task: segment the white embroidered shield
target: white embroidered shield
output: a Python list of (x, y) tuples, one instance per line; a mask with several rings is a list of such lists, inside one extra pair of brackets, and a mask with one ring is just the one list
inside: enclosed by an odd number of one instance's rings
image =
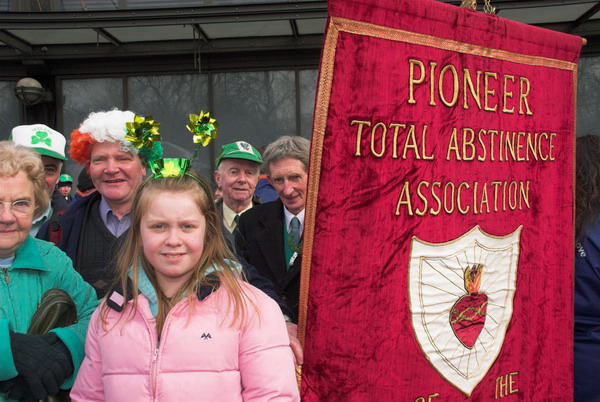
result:
[(512, 316), (519, 251), (519, 242), (522, 225), (510, 234), (501, 237), (488, 235), (477, 226), (455, 240), (443, 243), (429, 243), (414, 237), (412, 238), (409, 277), (409, 290), (412, 324), (417, 339), (423, 352), (436, 371), (462, 392), (469, 395), (486, 374), (500, 352), (508, 324)]

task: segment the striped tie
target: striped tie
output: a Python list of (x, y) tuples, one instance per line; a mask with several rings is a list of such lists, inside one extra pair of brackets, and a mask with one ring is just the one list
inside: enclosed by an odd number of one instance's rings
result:
[(290, 237), (292, 244), (296, 245), (299, 243), (300, 239), (300, 223), (298, 218), (297, 217), (293, 217), (290, 223)]

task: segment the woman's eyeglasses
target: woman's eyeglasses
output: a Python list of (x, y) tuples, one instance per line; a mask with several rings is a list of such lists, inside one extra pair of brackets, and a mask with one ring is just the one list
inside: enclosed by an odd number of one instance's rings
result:
[(32, 213), (37, 207), (33, 201), (27, 200), (17, 200), (13, 202), (6, 202), (0, 201), (0, 213), (4, 211), (5, 205), (9, 206), (9, 210), (16, 214), (23, 215), (27, 215)]

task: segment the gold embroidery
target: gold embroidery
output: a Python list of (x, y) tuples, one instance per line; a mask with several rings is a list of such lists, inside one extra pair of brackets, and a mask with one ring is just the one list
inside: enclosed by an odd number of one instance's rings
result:
[[(510, 210), (516, 210), (531, 209), (530, 188), (531, 181), (488, 181), (484, 182), (472, 181), (463, 181), (457, 182), (436, 180), (432, 182), (423, 180), (418, 182), (404, 181), (400, 189), (393, 215), (423, 216), (427, 214), (438, 215), (443, 207), (445, 214), (452, 214), (457, 211), (465, 216), (472, 208), (474, 215), (485, 213), (495, 213), (506, 212), (507, 201)], [(502, 208), (499, 207), (499, 200), (502, 196)], [(499, 188), (502, 184), (504, 190), (500, 193)], [(427, 196), (433, 197), (431, 201)]]
[[(496, 236), (483, 231), (479, 225), (475, 225), (471, 230), (456, 238), (446, 242), (432, 243), (413, 236), (410, 245), (409, 255), (411, 259), (413, 258), (415, 245), (419, 243), (430, 246), (441, 246), (454, 244), (469, 236), (474, 232), (479, 232), (485, 236), (495, 239), (506, 239), (516, 235), (518, 244), (520, 240), (523, 225), (521, 225), (513, 232), (503, 236)], [(510, 254), (508, 266), (516, 266), (519, 258), (519, 248), (517, 244), (516, 248), (512, 247), (504, 248)], [(433, 363), (428, 355), (424, 355), (437, 373), (448, 381), (452, 385), (469, 397), (471, 393), (464, 390), (445, 376), (442, 373)], [(419, 259), (420, 266), (427, 260), (440, 260), (442, 257), (434, 256), (428, 256), (422, 255)], [(511, 289), (516, 289), (516, 275), (514, 275), (512, 281), (510, 279), (508, 284)], [(484, 250), (491, 251), (495, 249), (484, 246), (478, 242), (475, 243)], [(416, 336), (417, 343), (422, 351), (425, 350), (420, 338)], [(507, 297), (510, 297), (510, 306), (512, 306), (516, 292), (512, 292), (512, 297), (507, 293)], [(412, 293), (411, 287), (416, 286), (411, 281), (409, 276), (408, 288), (411, 295)], [(416, 283), (423, 283), (422, 272), (422, 268), (419, 272), (419, 277)], [(409, 298), (409, 311), (414, 311), (412, 298)], [(415, 334), (418, 334), (413, 320), (411, 320), (411, 325)], [(455, 367), (451, 361), (444, 357), (444, 361), (450, 366)], [(489, 360), (495, 361), (500, 352), (498, 348), (496, 355)], [(509, 315), (506, 319), (509, 323), (512, 316), (512, 308)], [(450, 259), (456, 257), (456, 253), (445, 257)], [(423, 305), (422, 295), (420, 295), (420, 303)], [(508, 298), (503, 305), (508, 306)], [(484, 378), (482, 377), (475, 386)], [(463, 254), (461, 250), (458, 254)]]
[(481, 129), (480, 129), (478, 133), (478, 142), (480, 143), (483, 153), (483, 155), (478, 155), (478, 161), (485, 161), (487, 156), (487, 151), (481, 135), (482, 133), (487, 136), (487, 132), (485, 130)]
[[(409, 96), (408, 103), (413, 104), (417, 102), (414, 98), (414, 84), (420, 84), (424, 82), (425, 76), (425, 70), (424, 65), (421, 61), (413, 59), (409, 59)], [(420, 78), (415, 80), (414, 75), (414, 65), (418, 65), (420, 69)], [(431, 99), (433, 99), (433, 89), (431, 89)]]
[(521, 196), (519, 198), (519, 209), (522, 210), (522, 201), (524, 201), (528, 209), (530, 209), (531, 208), (529, 202), (529, 187), (530, 181), (526, 181), (526, 189), (523, 184), (523, 181), (519, 183), (520, 192)]
[(481, 195), (480, 208), (479, 206), (480, 213), (483, 213), (484, 205), (485, 204), (487, 214), (488, 213), (490, 213), (489, 203), (487, 189), (487, 183), (483, 182), (483, 187), (481, 191)]
[[(464, 100), (463, 109), (469, 109), (467, 101), (467, 93), (470, 92), (473, 98), (476, 102), (479, 109), (481, 109), (480, 90), (480, 78), (482, 71), (477, 70), (477, 86), (476, 90), (475, 90), (468, 68), (463, 68), (463, 72), (464, 74), (463, 79), (464, 81), (463, 86), (464, 90), (463, 92)], [(467, 86), (470, 89), (467, 92)]]
[(491, 48), (434, 36), (423, 34), (362, 22), (336, 17), (331, 17), (331, 23), (336, 26), (336, 30), (356, 34), (426, 46), (462, 53), (535, 66), (540, 66), (572, 71), (577, 68), (577, 63), (574, 63), (562, 60), (539, 56), (534, 56), (511, 52), (500, 49)]
[[(452, 64), (448, 64), (442, 68), (439, 78), (439, 94), (442, 101), (446, 106), (451, 107), (455, 105), (458, 99), (459, 86), (459, 82), (457, 70)], [(443, 89), (443, 84), (445, 75), (448, 70), (450, 70), (452, 74), (453, 85), (452, 88), (452, 101), (447, 101), (444, 94)]]
[[(514, 377), (516, 377), (520, 372), (512, 372), (510, 373), (496, 378), (495, 385), (495, 399), (500, 399), (512, 394), (518, 393), (519, 389), (515, 385), (515, 381)], [(512, 387), (515, 386), (515, 388)]]
[[(428, 205), (428, 200), (425, 196), (421, 191), (421, 186), (423, 185), (428, 188), (430, 183), (427, 181), (421, 181), (417, 187), (417, 194), (418, 196), (422, 201), (424, 205), (422, 211), (417, 208), (415, 209), (415, 213), (419, 216), (424, 216), (426, 213)], [(398, 208), (397, 211), (398, 213)]]
[(554, 154), (553, 156), (552, 152), (554, 148), (553, 138), (557, 137), (556, 136), (556, 133), (550, 133), (549, 142), (549, 153), (548, 151), (549, 159), (552, 161), (556, 160), (555, 159)]
[(421, 141), (423, 158), (425, 160), (434, 160), (434, 156), (433, 154), (429, 155), (427, 155), (426, 150), (426, 135), (428, 126), (426, 125), (424, 125), (422, 133), (422, 143)]
[(411, 216), (413, 215), (411, 200), (409, 188), (409, 182), (406, 181), (403, 186), (401, 192), (400, 196), (399, 196), (396, 208), (395, 215), (400, 215), (400, 209), (402, 205), (406, 205), (408, 209), (408, 215)]
[(493, 98), (495, 95), (495, 90), (493, 89), (490, 90), (489, 87), (488, 83), (489, 83), (488, 79), (493, 76), (494, 80), (497, 80), (497, 73), (491, 72), (484, 72), (484, 110), (489, 111), (496, 111), (497, 109), (497, 104), (492, 107), (491, 108), (488, 104), (488, 95), (492, 96)]
[(363, 125), (366, 124), (369, 128), (371, 124), (372, 123), (368, 121), (352, 120), (351, 125), (359, 124), (359, 126), (357, 130), (356, 143), (356, 152), (353, 156), (361, 156), (360, 150), (361, 146), (361, 142), (363, 129)]
[(329, 103), (331, 92), (336, 44), (338, 37), (338, 28), (334, 22), (335, 18), (331, 18), (325, 39), (321, 63), (315, 110), (313, 133), (311, 144), (311, 162), (309, 166), (309, 177), (307, 189), (307, 200), (305, 222), (305, 230), (303, 234), (305, 244), (303, 248), (299, 298), (298, 338), (304, 349), (305, 343), (306, 321), (310, 274), (314, 236), (315, 219), (321, 166), (322, 152)]
[(526, 134), (523, 132), (518, 132), (517, 135), (517, 161), (523, 161), (526, 159), (522, 156), (521, 155), (521, 151), (524, 147), (524, 146), (521, 142), (521, 137), (525, 137)]
[(435, 393), (427, 396), (427, 399), (424, 398), (426, 397), (419, 397), (415, 399), (415, 402), (431, 402), (432, 400), (440, 395), (439, 393)]
[[(510, 209), (514, 211), (515, 209), (516, 211), (517, 201), (517, 187), (518, 185), (516, 181), (511, 181), (509, 187), (509, 196), (508, 200)], [(511, 195), (515, 195), (513, 196), (511, 200)], [(513, 188), (513, 184), (514, 186), (514, 191)], [(514, 199), (514, 203), (512, 202)]]
[[(499, 186), (503, 183), (499, 181), (493, 181), (489, 184), (494, 187), (494, 210), (497, 211), (498, 209), (497, 198), (498, 190), (498, 186)], [(527, 204), (529, 205), (528, 202)]]
[(457, 192), (457, 206), (460, 213), (464, 215), (467, 214), (470, 209), (470, 206), (466, 206), (468, 207), (464, 209), (462, 208), (461, 195), (461, 191), (463, 186), (467, 188), (465, 189), (470, 189), (468, 183), (464, 181), (459, 184)]
[[(521, 78), (528, 84), (527, 78), (519, 76), (519, 84), (515, 84), (515, 77), (507, 74), (502, 75), (503, 85), (497, 89), (491, 89), (491, 86), (497, 87), (499, 74), (495, 72), (476, 70), (477, 86), (476, 90), (469, 68), (463, 68), (460, 72), (463, 76), (459, 79), (459, 70), (452, 64), (446, 64), (441, 70), (440, 74), (436, 76), (437, 63), (433, 61), (428, 61), (429, 67), (429, 79), (426, 84), (429, 88), (429, 106), (436, 106), (436, 94), (441, 99), (443, 104), (448, 107), (453, 107), (457, 104), (459, 96), (462, 90), (463, 101), (461, 106), (465, 109), (469, 109), (468, 94), (470, 93), (477, 105), (478, 109), (491, 112), (498, 110), (498, 105), (503, 101), (502, 112), (514, 114), (514, 105), (509, 107), (506, 103), (515, 96), (513, 90), (517, 89), (524, 92), (518, 92), (522, 103), (527, 102), (527, 98), (530, 92), (530, 87), (520, 84)], [(417, 59), (409, 59), (408, 96), (407, 104), (417, 104), (415, 86), (424, 84), (424, 62)], [(452, 74), (451, 83), (451, 98), (448, 99), (450, 95), (447, 91), (448, 86), (443, 85), (448, 81), (447, 76), (448, 72)], [(480, 88), (482, 80), (484, 85), (484, 105), (482, 109)], [(416, 78), (415, 66), (419, 66), (419, 78)], [(493, 99), (494, 105), (490, 105)], [(495, 82), (491, 85), (490, 80)]]
[[(474, 143), (475, 139), (475, 133), (473, 129), (464, 126), (463, 131), (463, 144), (462, 142), (463, 157), (462, 155), (463, 160), (468, 161), (474, 160), (476, 152)], [(471, 155), (467, 157), (467, 145), (471, 151)], [(471, 139), (467, 140), (467, 133), (470, 133), (470, 138)]]
[[(435, 68), (438, 64), (435, 62), (430, 62), (430, 100), (429, 105), (432, 106), (436, 106), (434, 94), (435, 94), (434, 89), (434, 80)], [(441, 87), (440, 90), (441, 92)]]
[(407, 125), (403, 124), (396, 123), (392, 123), (391, 122), (390, 127), (394, 127), (393, 144), (392, 154), (392, 158), (395, 159), (398, 157), (397, 152), (397, 146), (398, 132), (400, 128), (405, 129)]
[[(447, 182), (444, 187), (444, 193), (443, 191), (444, 199), (444, 209), (447, 214), (451, 214), (454, 212), (455, 204), (455, 187), (454, 183), (450, 182)], [(447, 190), (450, 186), (451, 190), (451, 195), (449, 198), (447, 195)], [(448, 209), (447, 202), (448, 199), (452, 200), (451, 201), (451, 207), (449, 208)]]
[[(573, 91), (572, 95), (573, 97), (574, 109), (573, 114), (571, 119), (573, 123), (572, 131), (574, 135), (571, 136), (572, 140), (571, 145), (572, 152), (571, 154), (572, 162), (576, 160), (576, 131), (577, 101), (576, 103), (578, 88), (578, 71), (577, 66), (573, 71)], [(572, 184), (571, 189), (571, 199), (573, 200), (572, 205), (571, 217), (575, 217), (575, 210), (576, 206), (575, 197), (576, 186)], [(573, 162), (571, 164), (572, 168), (571, 183), (576, 184), (576, 164)], [(571, 225), (572, 229), (571, 238), (571, 243), (575, 238), (575, 226), (574, 221)], [(584, 46), (587, 42), (584, 38)]]
[[(519, 107), (519, 113), (520, 115), (524, 114), (523, 111), (523, 105), (524, 103), (527, 111), (526, 114), (529, 115), (533, 115), (533, 114), (530, 109), (527, 100), (527, 96), (529, 95), (530, 91), (530, 84), (528, 79), (524, 77), (520, 77), (520, 84)], [(526, 91), (525, 92), (523, 88), (525, 84)]]
[[(370, 140), (372, 154), (377, 157), (381, 157), (384, 155), (385, 151), (385, 143), (387, 131), (387, 128), (385, 124), (381, 122), (378, 122), (373, 128), (371, 132), (371, 142)], [(381, 149), (379, 153), (375, 151), (375, 143), (376, 131), (377, 127), (382, 127), (381, 142)]]
[[(419, 154), (417, 142), (415, 135), (415, 127), (414, 125), (410, 125), (409, 130), (406, 137), (404, 146), (402, 158), (407, 160), (407, 150), (409, 149), (413, 149), (415, 156), (416, 160), (421, 159)], [(426, 130), (426, 128), (423, 129)]]
[(450, 161), (450, 152), (454, 150), (456, 160), (461, 162), (461, 158), (458, 143), (457, 135), (457, 131), (456, 127), (454, 127), (448, 143), (446, 159), (448, 161)]
[(503, 110), (501, 110), (505, 113), (513, 114), (514, 112), (514, 106), (509, 109), (506, 107), (507, 103), (507, 98), (511, 98), (513, 97), (513, 93), (508, 91), (507, 88), (507, 79), (510, 79), (514, 84), (514, 76), (510, 75), (504, 75), (504, 80), (503, 101)]
[(441, 182), (434, 182), (432, 185), (432, 196), (436, 201), (438, 205), (438, 208), (434, 211), (432, 207), (430, 210), (430, 214), (435, 216), (439, 214), (441, 210), (441, 200), (435, 192), (434, 189), (436, 186), (441, 189)]

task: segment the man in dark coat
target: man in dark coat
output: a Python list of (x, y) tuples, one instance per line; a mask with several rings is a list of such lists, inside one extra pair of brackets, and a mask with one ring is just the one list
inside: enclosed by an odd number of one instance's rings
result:
[(223, 233), (226, 240), (231, 249), (235, 252), (234, 234), (241, 214), (247, 211), (255, 205), (262, 203), (259, 197), (253, 195), (258, 181), (260, 165), (263, 161), (259, 152), (249, 143), (241, 141), (223, 145), (221, 151), (216, 160), (217, 168), (214, 173), (214, 179), (221, 192), (221, 197), (216, 203), (217, 209), (221, 216)]
[(67, 209), (72, 199), (70, 192), (72, 188), (73, 180), (71, 176), (67, 174), (61, 174), (58, 182), (57, 187), (54, 191), (51, 198), (52, 202), (52, 206), (55, 211), (63, 211)]
[(263, 157), (264, 161), (263, 168), (279, 196), (278, 200), (253, 207), (241, 216), (239, 223), (239, 232), (235, 235), (237, 252), (251, 264), (257, 268), (260, 274), (273, 282), (276, 290), (282, 299), (297, 315), (299, 299), (302, 235), (303, 230), (308, 174), (309, 141), (301, 137), (292, 137), (286, 136), (280, 138), (266, 148)]
[(61, 195), (67, 203), (70, 203), (72, 199), (71, 192), (73, 184), (73, 178), (68, 174), (61, 174), (57, 187)]
[[(113, 261), (119, 245), (123, 242), (130, 223), (130, 213), (135, 196), (146, 175), (146, 161), (144, 156), (125, 139), (126, 123), (134, 121), (134, 113), (127, 111), (113, 110), (108, 112), (93, 113), (72, 133), (69, 153), (72, 159), (89, 170), (91, 178), (99, 193), (95, 196), (84, 199), (74, 205), (55, 222), (44, 225), (37, 234), (38, 239), (54, 241), (73, 261), (74, 266), (84, 279), (94, 287), (99, 298), (105, 295), (114, 279)], [(53, 238), (57, 230), (60, 234), (57, 239)]]

